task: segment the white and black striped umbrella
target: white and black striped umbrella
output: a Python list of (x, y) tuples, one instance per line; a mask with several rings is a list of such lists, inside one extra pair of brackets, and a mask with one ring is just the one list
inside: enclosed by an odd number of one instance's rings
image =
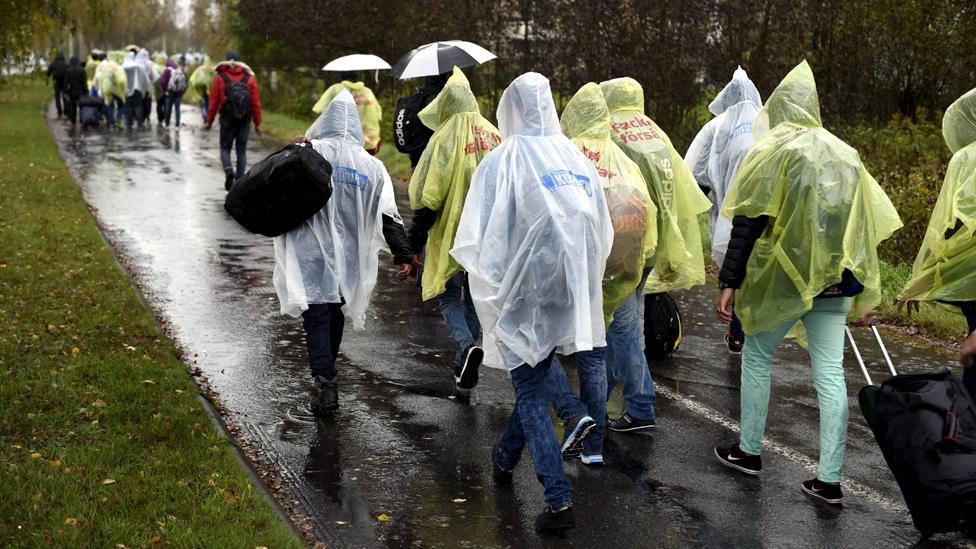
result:
[(451, 40), (432, 43), (417, 48), (404, 55), (394, 66), (391, 72), (393, 76), (402, 79), (407, 79), (440, 74), (449, 72), (456, 66), (461, 68), (479, 65), (496, 58), (494, 54), (478, 45), (464, 41)]

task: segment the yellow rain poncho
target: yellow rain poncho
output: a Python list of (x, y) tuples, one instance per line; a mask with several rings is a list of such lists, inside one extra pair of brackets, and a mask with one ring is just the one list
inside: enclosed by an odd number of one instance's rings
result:
[(344, 81), (328, 87), (313, 107), (313, 112), (317, 114), (323, 113), (332, 100), (345, 88), (352, 94), (357, 106), (365, 139), (364, 149), (373, 151), (379, 144), (381, 139), (380, 134), (380, 125), (382, 114), (381, 106), (372, 91), (361, 82)]
[(188, 84), (201, 99), (204, 95), (209, 95), (213, 79), (215, 75), (215, 70), (213, 65), (205, 64), (194, 69), (189, 79)]
[(637, 81), (631, 78), (617, 78), (600, 84), (610, 112), (614, 140), (640, 168), (650, 195), (658, 209), (658, 242), (652, 271), (643, 293), (656, 293), (693, 287), (705, 283), (704, 257), (698, 220), (698, 215), (711, 209), (711, 203), (699, 188), (693, 175), (680, 154), (675, 150), (666, 134), (643, 112), (644, 102), (643, 89)]
[(747, 336), (771, 331), (790, 321), (796, 320), (812, 308), (814, 298), (827, 288), (840, 282), (845, 269), (850, 271), (865, 288), (855, 299), (850, 318), (859, 318), (879, 303), (881, 296), (880, 273), (877, 246), (903, 224), (888, 197), (863, 165), (856, 151), (822, 127), (815, 81), (809, 65), (804, 61), (791, 71), (777, 87), (756, 119), (757, 141), (743, 161), (735, 183), (726, 199), (722, 213), (728, 220), (738, 215), (754, 218), (768, 216), (768, 224), (748, 259), (746, 277), (736, 296), (736, 310)]
[[(943, 121), (943, 133), (946, 143), (954, 154), (948, 166), (941, 192), (931, 216), (925, 236), (914, 265), (911, 279), (897, 299), (902, 300), (959, 302), (976, 301), (976, 88), (961, 97), (947, 109)], [(958, 307), (951, 307), (952, 311), (958, 313)]]
[(649, 194), (639, 166), (611, 139), (611, 116), (601, 89), (596, 83), (588, 83), (582, 87), (568, 103), (561, 117), (561, 129), (595, 166), (604, 191), (614, 233), (613, 243), (606, 265), (603, 281), (603, 303), (605, 320), (608, 326), (617, 307), (635, 291), (640, 282), (646, 261), (652, 259), (657, 241), (657, 208)]
[(125, 72), (119, 65), (112, 61), (102, 61), (97, 70), (96, 85), (106, 105), (111, 104), (113, 95), (124, 102), (126, 96), (127, 80)]
[(484, 156), (502, 141), (497, 129), (480, 114), (478, 103), (464, 74), (456, 67), (453, 74), (437, 97), (419, 113), (420, 120), (434, 132), (411, 178), (408, 191), (411, 208), (417, 210), (424, 208), (439, 212), (436, 222), (429, 231), (422, 282), (422, 299), (427, 300), (444, 293), (447, 280), (463, 268), (448, 254), (452, 246), (473, 172)]

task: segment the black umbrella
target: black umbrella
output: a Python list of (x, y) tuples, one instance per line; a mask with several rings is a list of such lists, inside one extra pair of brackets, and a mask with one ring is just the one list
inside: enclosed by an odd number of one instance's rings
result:
[(417, 48), (409, 52), (399, 59), (391, 71), (392, 75), (401, 79), (407, 79), (440, 74), (449, 72), (456, 66), (461, 68), (479, 65), (496, 58), (493, 53), (475, 44), (469, 42), (452, 40), (432, 43)]

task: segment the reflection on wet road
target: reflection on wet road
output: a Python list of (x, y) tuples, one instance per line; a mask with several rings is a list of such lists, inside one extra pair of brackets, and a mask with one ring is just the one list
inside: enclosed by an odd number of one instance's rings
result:
[[(659, 388), (657, 432), (650, 436), (608, 435), (605, 468), (586, 468), (575, 462), (565, 466), (574, 484), (578, 527), (567, 539), (541, 539), (532, 530), (532, 519), (545, 506), (527, 455), (520, 464), (513, 489), (499, 490), (492, 485), (488, 451), (508, 420), (513, 400), (510, 383), (500, 371), (487, 370), (469, 402), (453, 398), (450, 340), (433, 305), (422, 303), (413, 284), (397, 283), (386, 255), (364, 333), (347, 330), (339, 363), (342, 413), (327, 425), (311, 421), (306, 406), (309, 381), (301, 322), (280, 316), (271, 281), (273, 260), (271, 240), (244, 232), (223, 210), (223, 179), (216, 152), (217, 132), (204, 132), (188, 106), (184, 118), (192, 122), (180, 131), (153, 128), (143, 131), (70, 135), (58, 124), (54, 132), (109, 240), (117, 247), (148, 300), (172, 332), (190, 364), (202, 370), (236, 432), (258, 463), (275, 468), (271, 483), (309, 537), (332, 546), (559, 547), (716, 546), (818, 547), (911, 546), (918, 542), (897, 489), (859, 413), (854, 396), (863, 383), (853, 362), (847, 367), (852, 419), (848, 447), (849, 500), (841, 510), (812, 502), (798, 490), (817, 454), (817, 407), (806, 359), (793, 345), (781, 352), (776, 362), (763, 478), (747, 478), (732, 474), (713, 460), (712, 446), (733, 441), (738, 408), (738, 359), (728, 356), (710, 306), (714, 291), (706, 288), (677, 295), (687, 323), (684, 343), (672, 360), (652, 365)], [(953, 358), (891, 341), (890, 351), (904, 372), (951, 364)], [(885, 379), (882, 361), (866, 337), (862, 346), (876, 379)], [(935, 546), (966, 545), (964, 538), (948, 537), (925, 543)], [(255, 161), (271, 150), (252, 141), (250, 159)], [(619, 394), (610, 405), (613, 414), (620, 409)]]

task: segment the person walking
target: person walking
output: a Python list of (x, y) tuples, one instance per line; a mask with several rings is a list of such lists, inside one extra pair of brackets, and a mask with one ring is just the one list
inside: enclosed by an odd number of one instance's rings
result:
[(350, 91), (357, 105), (364, 135), (364, 148), (374, 156), (379, 152), (381, 141), (380, 127), (382, 116), (382, 109), (373, 92), (360, 81), (356, 72), (352, 71), (340, 72), (341, 82), (328, 87), (313, 106), (312, 110), (317, 115), (322, 113), (336, 96), (343, 90)]
[(472, 297), (484, 332), (485, 364), (510, 372), (516, 403), (507, 427), (491, 453), (493, 477), (498, 484), (507, 485), (526, 445), (534, 463), (536, 475), (544, 487), (546, 507), (535, 520), (536, 529), (546, 532), (564, 531), (575, 527), (571, 484), (564, 471), (560, 447), (550, 418), (546, 382), (555, 351), (568, 355), (606, 345), (601, 288), (605, 263), (612, 244), (613, 229), (595, 168), (561, 132), (548, 79), (532, 71), (516, 78), (502, 94), (496, 114), (504, 141), (481, 161), (472, 178), (451, 254), (468, 274)]
[(48, 77), (52, 78), (54, 89), (55, 103), (59, 119), (64, 115), (63, 98), (66, 75), (68, 66), (62, 53), (58, 53), (53, 61), (48, 67), (46, 73)]
[(214, 67), (210, 63), (209, 58), (206, 58), (203, 64), (199, 66), (191, 73), (189, 84), (195, 91), (200, 98), (199, 106), (202, 117), (202, 121), (205, 125), (207, 119), (209, 100), (212, 82), (215, 75)]
[(783, 338), (799, 321), (805, 329), (820, 412), (820, 458), (816, 476), (800, 484), (803, 492), (835, 505), (844, 499), (841, 486), (848, 418), (848, 399), (843, 367), (846, 319), (862, 317), (881, 301), (880, 266), (876, 247), (902, 225), (890, 200), (864, 166), (855, 150), (822, 127), (814, 75), (805, 60), (785, 76), (753, 123), (757, 141), (743, 161), (722, 212), (733, 224), (729, 247), (719, 277), (720, 292), (715, 307), (719, 319), (728, 324), (734, 299), (746, 336), (741, 365), (740, 435), (738, 444), (714, 448), (719, 462), (752, 476), (762, 473), (762, 442), (768, 410), (772, 359)]
[(305, 134), (312, 147), (332, 165), (333, 194), (324, 208), (300, 226), (274, 239), (275, 263), (273, 282), (284, 315), (303, 318), (313, 383), (311, 409), (318, 418), (336, 412), (339, 406), (336, 362), (346, 317), (350, 320), (355, 330), (364, 330), (366, 312), (377, 279), (379, 251), (385, 242), (391, 250), (398, 268), (397, 277), (402, 280), (409, 275), (411, 255), (401, 219), (397, 210), (392, 182), (383, 163), (363, 150), (363, 137), (354, 98), (344, 90), (332, 102)]
[(87, 84), (87, 76), (84, 68), (80, 63), (78, 57), (72, 56), (69, 61), (65, 74), (64, 94), (66, 99), (65, 112), (72, 125), (75, 125), (78, 111), (78, 102), (81, 97), (88, 93)]
[[(970, 336), (976, 332), (976, 89), (972, 89), (952, 103), (945, 111), (942, 128), (944, 139), (953, 155), (948, 165), (943, 185), (929, 221), (922, 244), (915, 260), (911, 278), (897, 298), (900, 310), (907, 303), (909, 317), (913, 308), (917, 310), (921, 301), (941, 305), (953, 313), (962, 313), (966, 320)], [(976, 369), (965, 368), (963, 378), (976, 398)]]
[(596, 420), (596, 426), (580, 447), (564, 447), (563, 458), (568, 459), (578, 456), (585, 465), (603, 464), (602, 448), (608, 399), (606, 355), (632, 361), (643, 353), (640, 340), (643, 329), (639, 305), (639, 300), (645, 279), (645, 265), (653, 259), (657, 238), (657, 208), (651, 199), (639, 167), (611, 140), (611, 116), (602, 91), (596, 83), (587, 83), (574, 95), (564, 109), (560, 123), (563, 132), (595, 167), (604, 193), (614, 233), (612, 248), (607, 259), (602, 285), (604, 322), (607, 326), (607, 346), (576, 353), (576, 364), (579, 377), (580, 397), (585, 406), (583, 410), (573, 407), (575, 401), (569, 381), (563, 368), (554, 365), (549, 374), (549, 391), (558, 414), (566, 423), (565, 433), (572, 433), (581, 414), (586, 413)]
[(397, 103), (397, 109), (394, 116), (394, 141), (398, 151), (409, 156), (412, 169), (416, 167), (434, 132), (419, 119), (419, 113), (429, 105), (445, 86), (450, 74), (445, 74), (426, 76), (423, 85), (411, 95), (400, 99)]
[(169, 127), (171, 119), (175, 112), (175, 127), (180, 128), (182, 98), (188, 87), (188, 80), (184, 69), (170, 58), (166, 63), (166, 68), (160, 78), (160, 86), (164, 90), (165, 112), (163, 123), (164, 126)]
[[(253, 120), (255, 132), (260, 136), (261, 106), (258, 86), (252, 70), (245, 64), (241, 62), (238, 53), (230, 51), (225, 62), (219, 63), (215, 68), (215, 74), (211, 86), (211, 95), (205, 129), (210, 130), (218, 113), (220, 114), (220, 158), (225, 174), (225, 189), (229, 190), (235, 180), (243, 175), (246, 169), (246, 149), (250, 126)], [(236, 151), (236, 175), (230, 156), (232, 146)]]
[(145, 48), (141, 48), (137, 53), (136, 58), (137, 62), (142, 66), (148, 77), (149, 87), (143, 94), (142, 99), (142, 123), (148, 125), (151, 120), (154, 84), (160, 76), (157, 72), (156, 68), (150, 56), (149, 51)]
[(119, 65), (102, 54), (100, 63), (96, 69), (95, 76), (95, 86), (105, 105), (104, 110), (109, 128), (121, 129), (121, 120), (123, 113), (125, 93), (127, 89), (127, 81), (125, 73)]
[(150, 76), (141, 62), (136, 59), (137, 54), (130, 50), (126, 55), (122, 67), (125, 73), (127, 85), (125, 103), (125, 119), (127, 128), (132, 128), (134, 124), (140, 128), (144, 127), (144, 95), (150, 92), (151, 84)]
[[(693, 175), (664, 132), (644, 112), (644, 94), (641, 85), (634, 78), (615, 78), (600, 84), (610, 113), (613, 140), (640, 168), (650, 196), (657, 207), (657, 245), (653, 261), (646, 264), (645, 270), (651, 269), (646, 284), (641, 284), (642, 295), (689, 288), (705, 283), (704, 259), (697, 216), (711, 208), (711, 204), (698, 188)], [(608, 423), (608, 429), (619, 432), (638, 433), (656, 429), (655, 393), (650, 365), (644, 353), (628, 348), (607, 356), (608, 391), (612, 393), (618, 381), (622, 381), (626, 406), (622, 415)], [(639, 317), (641, 304), (638, 297), (635, 309), (622, 311), (617, 314)], [(621, 341), (632, 341), (632, 335), (621, 335)], [(631, 324), (621, 323), (620, 328)]]
[[(456, 388), (463, 393), (477, 385), (479, 368), (483, 358), (483, 350), (477, 344), (481, 328), (473, 304), (466, 274), (449, 253), (454, 239), (473, 172), (484, 157), (502, 141), (496, 128), (480, 114), (478, 103), (464, 74), (455, 67), (454, 73), (441, 93), (419, 115), (424, 124), (434, 132), (431, 140), (411, 178), (408, 191), (414, 218), (409, 237), (416, 268), (423, 266), (422, 297), (425, 301), (436, 298), (439, 309), (456, 345), (454, 377)], [(425, 262), (419, 259), (426, 245)]]
[[(720, 214), (726, 197), (733, 184), (741, 162), (755, 141), (752, 131), (752, 123), (762, 106), (761, 96), (745, 71), (740, 66), (734, 73), (731, 81), (723, 88), (709, 105), (709, 110), (715, 117), (706, 124), (696, 136), (685, 155), (685, 160), (703, 192), (707, 195), (713, 206), (710, 213), (711, 255), (716, 265), (722, 266), (732, 230), (731, 222)], [(732, 319), (725, 335), (725, 341), (730, 353), (737, 355), (741, 354), (744, 338), (740, 322), (733, 309)]]

